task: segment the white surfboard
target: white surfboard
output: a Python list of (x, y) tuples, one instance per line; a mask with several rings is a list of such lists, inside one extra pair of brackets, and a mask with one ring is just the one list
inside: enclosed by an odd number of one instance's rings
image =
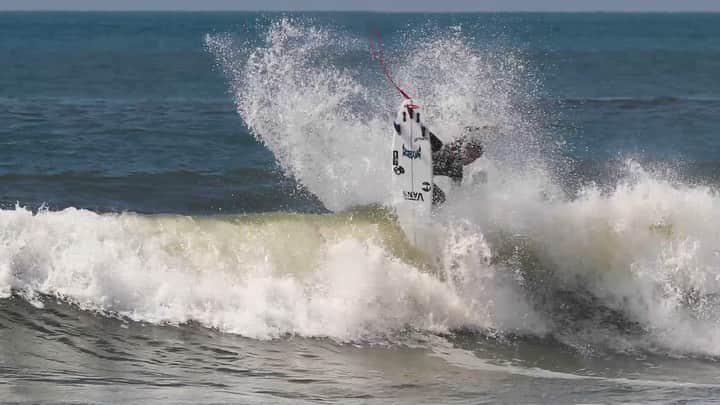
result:
[(410, 241), (416, 248), (426, 249), (430, 239), (433, 189), (432, 154), (430, 139), (430, 132), (423, 123), (423, 115), (419, 107), (410, 100), (404, 100), (399, 109), (393, 124), (395, 133), (393, 137), (392, 152), (392, 202), (400, 224)]

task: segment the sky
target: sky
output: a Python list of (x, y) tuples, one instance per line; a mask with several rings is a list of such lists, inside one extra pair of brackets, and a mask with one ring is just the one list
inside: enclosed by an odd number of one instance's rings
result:
[(305, 11), (328, 10), (348, 11), (352, 10), (397, 12), (414, 11), (448, 12), (477, 11), (715, 11), (720, 12), (720, 0), (441, 0), (252, 0), (100, 0), (0, 0), (0, 10), (234, 10)]

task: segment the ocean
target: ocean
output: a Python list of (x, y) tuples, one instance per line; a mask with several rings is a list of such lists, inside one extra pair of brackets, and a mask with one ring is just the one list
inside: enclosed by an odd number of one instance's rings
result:
[[(183, 12), (1, 12), (0, 17), (0, 403), (551, 403), (706, 403), (720, 399), (720, 136), (720, 14), (512, 13), (451, 14)], [(459, 137), (465, 127), (480, 127), (486, 155), (468, 167), (461, 187), (444, 184), (448, 201), (435, 212), (434, 251), (421, 253), (408, 244), (389, 207), (391, 122), (401, 98), (368, 51), (371, 35), (398, 84), (418, 102), (432, 131), (446, 141)]]

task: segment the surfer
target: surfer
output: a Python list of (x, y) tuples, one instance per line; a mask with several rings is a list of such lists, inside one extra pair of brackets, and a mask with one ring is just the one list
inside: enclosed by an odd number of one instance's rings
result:
[[(430, 131), (430, 139), (433, 156), (433, 175), (438, 176), (446, 176), (450, 178), (454, 184), (458, 185), (462, 182), (463, 174), (463, 167), (472, 163), (483, 155), (484, 150), (481, 143), (477, 137), (473, 136), (474, 128), (467, 128), (463, 136), (451, 142), (445, 144), (434, 134)], [(433, 193), (432, 204), (438, 206), (446, 201), (445, 193), (437, 185), (433, 184)]]

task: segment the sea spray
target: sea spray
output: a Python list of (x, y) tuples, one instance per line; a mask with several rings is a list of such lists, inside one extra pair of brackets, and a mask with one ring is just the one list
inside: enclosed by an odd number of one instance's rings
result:
[[(401, 99), (384, 80), (379, 67), (369, 64), (365, 67), (378, 69), (377, 76), (327, 63), (339, 55), (349, 58), (371, 61), (364, 38), (353, 38), (331, 28), (318, 28), (309, 23), (283, 18), (269, 25), (261, 45), (250, 49), (238, 50), (230, 37), (223, 35), (207, 35), (206, 44), (228, 76), (239, 114), (255, 136), (268, 147), (286, 173), (294, 177), (333, 211), (371, 203), (387, 203), (389, 196), (388, 153), (392, 139), (391, 116)], [(410, 42), (398, 57), (388, 56), (401, 81), (408, 84), (412, 95), (428, 115), (428, 125), (442, 139), (448, 142), (462, 135), (466, 128), (478, 128), (489, 154), (506, 166), (523, 167), (545, 163), (549, 156), (535, 137), (538, 132), (524, 111), (533, 104), (535, 89), (520, 58), (512, 53), (475, 49), (458, 27), (447, 34)]]

